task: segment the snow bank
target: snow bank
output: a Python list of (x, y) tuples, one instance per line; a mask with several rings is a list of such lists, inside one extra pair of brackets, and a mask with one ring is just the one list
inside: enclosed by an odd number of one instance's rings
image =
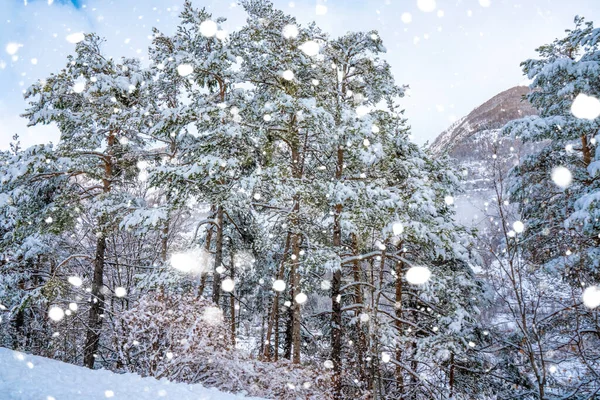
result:
[(153, 378), (146, 378), (133, 374), (118, 374), (105, 370), (93, 370), (41, 357), (29, 355), (0, 347), (0, 399), (5, 400), (146, 400), (152, 399), (201, 400), (259, 400), (259, 399), (224, 393), (198, 385), (190, 385), (182, 383), (173, 383), (166, 380), (157, 380)]

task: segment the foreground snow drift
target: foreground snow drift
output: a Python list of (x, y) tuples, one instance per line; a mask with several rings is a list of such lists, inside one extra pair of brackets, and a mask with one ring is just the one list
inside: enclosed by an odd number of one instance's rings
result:
[(258, 400), (258, 398), (252, 398), (220, 392), (215, 389), (206, 388), (200, 385), (190, 385), (182, 383), (174, 383), (164, 380), (157, 380), (153, 378), (144, 378), (134, 374), (118, 374), (105, 370), (91, 370), (81, 367), (45, 358), (21, 353), (0, 347), (0, 399), (7, 400), (100, 400), (110, 399), (117, 400), (121, 399), (130, 400), (168, 399), (187, 400)]

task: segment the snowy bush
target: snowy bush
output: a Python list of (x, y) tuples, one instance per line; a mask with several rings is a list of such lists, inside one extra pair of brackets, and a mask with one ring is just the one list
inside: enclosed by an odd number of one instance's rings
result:
[(249, 357), (234, 348), (230, 330), (221, 310), (210, 301), (190, 294), (152, 292), (143, 296), (135, 306), (122, 313), (119, 320), (115, 342), (120, 354), (122, 366), (127, 371), (181, 382), (198, 383), (232, 392), (277, 399), (326, 399), (330, 397), (326, 389), (331, 381), (327, 372), (294, 366), (287, 360), (274, 363), (262, 362)]

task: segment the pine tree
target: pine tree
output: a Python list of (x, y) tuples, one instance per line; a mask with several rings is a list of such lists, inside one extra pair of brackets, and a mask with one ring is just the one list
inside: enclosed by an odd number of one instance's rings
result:
[[(522, 63), (523, 70), (532, 81), (528, 99), (539, 112), (539, 116), (514, 121), (505, 127), (505, 132), (526, 142), (534, 143), (535, 151), (514, 169), (510, 191), (511, 201), (518, 204), (525, 228), (520, 241), (524, 259), (555, 279), (570, 283), (572, 287), (559, 297), (568, 307), (556, 309), (553, 318), (577, 332), (567, 343), (575, 348), (585, 373), (576, 379), (580, 382), (577, 392), (582, 395), (597, 391), (598, 381), (595, 371), (598, 367), (596, 354), (598, 327), (596, 313), (580, 303), (582, 289), (598, 283), (600, 237), (598, 198), (600, 191), (597, 176), (598, 154), (595, 149), (599, 126), (597, 98), (600, 94), (598, 78), (600, 30), (580, 17), (575, 17), (575, 29), (566, 31), (566, 36), (537, 49), (540, 58), (528, 60)], [(561, 381), (558, 376), (548, 380), (548, 390), (567, 392), (570, 388), (560, 388)], [(569, 353), (557, 351), (556, 359)]]
[(25, 113), (30, 125), (56, 123), (61, 135), (52, 156), (56, 161), (55, 170), (31, 179), (50, 178), (67, 178), (79, 188), (77, 198), (65, 206), (76, 212), (88, 206), (93, 214), (96, 238), (90, 306), (84, 351), (84, 364), (92, 369), (98, 352), (104, 307), (104, 276), (108, 237), (124, 214), (128, 213), (128, 204), (136, 200), (119, 189), (137, 179), (138, 172), (137, 163), (146, 144), (143, 134), (148, 128), (144, 107), (151, 102), (146, 86), (151, 77), (142, 70), (138, 60), (124, 59), (119, 63), (105, 57), (100, 48), (102, 41), (98, 36), (91, 34), (76, 46), (76, 55), (68, 57), (67, 66), (59, 72), (31, 86), (24, 96), (30, 100), (30, 107)]

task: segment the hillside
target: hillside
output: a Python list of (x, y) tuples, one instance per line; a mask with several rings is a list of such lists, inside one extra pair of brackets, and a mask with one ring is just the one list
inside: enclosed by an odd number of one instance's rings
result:
[(474, 109), (466, 116), (460, 119), (453, 124), (445, 131), (440, 134), (431, 145), (431, 149), (435, 152), (447, 152), (454, 157), (459, 157), (464, 154), (468, 154), (472, 151), (469, 147), (469, 140), (481, 132), (499, 129), (509, 121), (538, 113), (523, 97), (529, 92), (529, 88), (524, 86), (516, 86), (500, 93)]
[(104, 400), (108, 399), (119, 400), (150, 400), (158, 399), (197, 400), (260, 400), (256, 398), (252, 398), (225, 393), (196, 384), (173, 383), (166, 380), (158, 380), (150, 377), (144, 378), (134, 374), (118, 374), (105, 370), (93, 370), (41, 357), (29, 355), (4, 348), (0, 348), (0, 398), (4, 400)]
[(494, 169), (505, 174), (522, 154), (528, 151), (519, 141), (506, 137), (501, 136), (500, 129), (509, 121), (531, 115), (537, 115), (536, 110), (523, 98), (529, 91), (529, 87), (517, 86), (502, 92), (477, 107), (467, 115), (457, 121), (437, 137), (430, 147), (434, 154), (448, 154), (454, 161), (456, 166), (463, 174), (466, 180), (464, 185), (465, 193), (456, 197), (457, 213), (457, 218), (460, 222), (472, 225), (481, 225), (487, 205), (493, 201), (494, 193), (491, 179)]

